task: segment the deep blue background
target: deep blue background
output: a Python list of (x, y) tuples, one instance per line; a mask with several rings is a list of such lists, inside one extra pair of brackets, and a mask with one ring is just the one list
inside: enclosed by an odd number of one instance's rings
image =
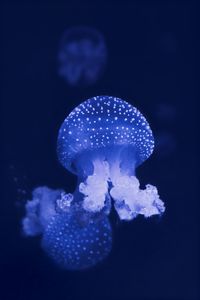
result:
[[(85, 299), (89, 300), (98, 299), (142, 299), (166, 299), (199, 300), (198, 279), (198, 233), (197, 212), (198, 208), (196, 130), (197, 132), (195, 77), (196, 8), (193, 1), (172, 1), (145, 1), (98, 2), (88, 3), (80, 0), (58, 4), (53, 3), (25, 4), (21, 2), (5, 3), (2, 8), (3, 32), (3, 81), (1, 120), (3, 147), (3, 154), (1, 163), (6, 178), (3, 182), (3, 194), (1, 198), (1, 256), (1, 299), (29, 300), (52, 299)], [(20, 221), (24, 212), (21, 204), (27, 196), (18, 195), (16, 188), (25, 188), (29, 198), (33, 188), (40, 185), (47, 185), (54, 188), (62, 187), (69, 191), (73, 191), (76, 179), (59, 165), (56, 155), (56, 140), (59, 127), (66, 115), (78, 104), (89, 97), (102, 94), (117, 96), (129, 101), (142, 111), (148, 119), (155, 134), (166, 132), (173, 137), (174, 145), (167, 144), (157, 149), (149, 160), (139, 168), (137, 174), (142, 184), (148, 183), (155, 184), (166, 205), (166, 212), (162, 219), (154, 218), (147, 220), (139, 218), (130, 223), (122, 224), (114, 223), (114, 245), (110, 257), (100, 265), (86, 272), (75, 273), (61, 271), (53, 266), (40, 248), (38, 239), (23, 239), (20, 230)], [(76, 25), (86, 25), (94, 27), (104, 34), (108, 49), (108, 62), (104, 75), (94, 86), (86, 88), (71, 88), (57, 76), (57, 64), (56, 59), (59, 39), (66, 28)], [(172, 115), (164, 112), (165, 117), (159, 118), (158, 106), (163, 103), (172, 108)], [(14, 182), (15, 176), (19, 182)]]

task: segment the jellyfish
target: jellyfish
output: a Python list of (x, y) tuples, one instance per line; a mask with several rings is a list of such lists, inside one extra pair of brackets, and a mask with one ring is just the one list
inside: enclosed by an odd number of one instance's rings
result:
[(42, 247), (53, 260), (62, 268), (72, 270), (82, 270), (94, 266), (103, 259), (110, 253), (112, 245), (112, 237), (110, 224), (108, 218), (100, 218), (97, 222), (97, 220), (90, 219), (86, 226), (79, 223), (79, 220), (76, 215), (62, 213), (55, 217), (52, 218), (44, 233), (42, 241)]
[(163, 201), (160, 199), (157, 188), (151, 184), (147, 184), (145, 189), (141, 189), (139, 181), (136, 176), (136, 168), (140, 165), (152, 154), (154, 147), (154, 140), (152, 132), (148, 123), (144, 116), (134, 107), (130, 104), (122, 99), (110, 96), (98, 96), (87, 100), (74, 109), (64, 121), (59, 131), (57, 150), (59, 159), (62, 165), (71, 172), (78, 176), (77, 187), (73, 197), (82, 207), (86, 211), (93, 214), (103, 213), (109, 216), (112, 201), (120, 219), (129, 221), (135, 218), (139, 215), (146, 217), (162, 214), (165, 209)]
[(36, 236), (41, 235), (41, 246), (47, 254), (57, 265), (63, 269), (72, 270), (83, 270), (96, 265), (97, 263), (101, 261), (110, 253), (112, 246), (112, 229), (108, 217), (99, 215), (91, 217), (88, 213), (83, 211), (78, 203), (72, 204), (73, 199), (72, 194), (67, 194), (62, 190), (54, 190), (44, 186), (45, 187), (39, 187), (33, 190), (32, 200), (27, 201), (26, 206), (26, 216), (22, 219), (23, 233), (27, 236)]
[(62, 77), (67, 81), (69, 85), (74, 86), (86, 86), (95, 83), (103, 72), (106, 63), (107, 55), (107, 50), (103, 35), (98, 31), (92, 28), (86, 27), (75, 27), (67, 30), (63, 36), (59, 47), (58, 60), (58, 74)]
[(66, 117), (58, 133), (57, 148), (58, 158), (63, 167), (77, 176), (77, 185), (73, 193), (68, 193), (63, 190), (53, 190), (46, 187), (39, 187), (34, 190), (32, 199), (26, 203), (26, 215), (23, 220), (23, 232), (29, 236), (42, 235), (41, 244), (43, 249), (56, 264), (65, 269), (72, 270), (82, 270), (90, 268), (103, 261), (110, 254), (112, 247), (112, 228), (109, 220), (110, 210), (115, 209), (120, 220), (130, 221), (142, 214), (146, 218), (155, 215), (161, 215), (165, 210), (164, 203), (160, 198), (156, 187), (148, 183), (145, 188), (141, 190), (139, 181), (136, 175), (136, 168), (140, 165), (152, 154), (154, 147), (154, 139), (150, 127), (145, 118), (137, 109), (127, 102), (119, 98), (108, 96), (96, 96), (80, 104)]

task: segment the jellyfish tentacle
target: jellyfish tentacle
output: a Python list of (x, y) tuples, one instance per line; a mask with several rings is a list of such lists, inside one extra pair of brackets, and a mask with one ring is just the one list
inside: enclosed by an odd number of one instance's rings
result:
[(104, 208), (108, 193), (109, 168), (107, 161), (101, 161), (97, 159), (93, 162), (94, 170), (92, 175), (88, 176), (85, 182), (81, 182), (79, 185), (79, 191), (84, 195), (83, 202), (83, 208), (88, 211), (93, 212), (99, 212)]
[(114, 202), (114, 206), (121, 220), (132, 220), (140, 214), (147, 218), (154, 215), (158, 215), (163, 213), (165, 209), (163, 201), (159, 197), (157, 188), (149, 184), (146, 185), (146, 189), (140, 189), (140, 185), (139, 181), (135, 175), (135, 165), (130, 163), (127, 169), (128, 160), (121, 151), (109, 156), (109, 155), (100, 160), (96, 159), (92, 161), (93, 167), (93, 174), (88, 176), (85, 181), (79, 184), (79, 192), (84, 195), (82, 202), (83, 209), (89, 212), (96, 213), (102, 211), (105, 205), (106, 200), (110, 195)]
[(139, 180), (134, 176), (120, 175), (112, 181), (113, 186), (109, 193), (114, 200), (114, 204), (115, 208), (121, 220), (131, 220), (135, 218), (139, 214), (145, 217), (149, 217), (155, 215), (162, 214), (165, 210), (164, 203), (159, 197), (158, 192), (156, 187), (151, 185), (150, 184), (146, 185), (146, 189), (140, 189)]
[(47, 225), (48, 224), (50, 219), (56, 214), (56, 199), (59, 199), (61, 194), (63, 193), (63, 190), (53, 190), (45, 186), (41, 186), (43, 187), (38, 187), (33, 190), (32, 195), (32, 200), (27, 201), (25, 208), (26, 212), (26, 214), (22, 221), (22, 225), (24, 234), (28, 236), (34, 236), (42, 234), (44, 229)]
[(56, 201), (56, 210), (61, 212), (69, 212), (70, 209), (73, 201), (74, 199), (74, 198), (73, 194), (69, 193), (61, 192), (61, 196)]
[(28, 236), (42, 235), (41, 245), (50, 258), (51, 257), (56, 264), (63, 268), (71, 270), (79, 270), (88, 268), (93, 266), (104, 259), (108, 255), (111, 250), (112, 244), (112, 229), (108, 217), (104, 214), (96, 216), (84, 211), (82, 207), (76, 199), (77, 195), (68, 194), (61, 190), (52, 190), (46, 187), (38, 187), (33, 192), (33, 199), (27, 202), (26, 207), (26, 215), (22, 221), (24, 233)]

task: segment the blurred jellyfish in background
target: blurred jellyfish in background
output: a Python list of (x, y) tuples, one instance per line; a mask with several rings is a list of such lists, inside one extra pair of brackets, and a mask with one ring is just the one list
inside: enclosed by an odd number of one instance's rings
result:
[(92, 28), (86, 27), (75, 27), (67, 30), (63, 36), (60, 43), (58, 55), (58, 74), (65, 79), (69, 85), (74, 86), (86, 86), (94, 84), (99, 78), (103, 72), (106, 63), (107, 57), (107, 50), (104, 38), (102, 34), (96, 30)]
[(168, 103), (161, 102), (156, 106), (155, 111), (155, 113), (157, 120), (163, 123), (169, 123), (173, 122), (176, 118), (177, 114), (176, 108), (172, 105)]
[(112, 232), (108, 217), (112, 208), (112, 202), (120, 220), (130, 221), (142, 214), (146, 218), (155, 215), (161, 215), (165, 210), (164, 204), (160, 198), (156, 187), (149, 184), (142, 190), (135, 173), (137, 167), (143, 163), (152, 153), (154, 148), (154, 138), (149, 125), (144, 117), (135, 107), (119, 98), (107, 96), (98, 96), (87, 100), (74, 109), (66, 118), (61, 126), (58, 136), (57, 151), (59, 160), (64, 167), (78, 176), (77, 186), (73, 194), (62, 191), (54, 191), (44, 187), (36, 189), (33, 193), (33, 199), (26, 204), (26, 215), (23, 221), (23, 229), (26, 235), (42, 234), (42, 247), (55, 262), (64, 268), (77, 270), (91, 267), (105, 258), (110, 252), (112, 245)]
[(154, 110), (156, 119), (160, 124), (159, 128), (155, 133), (156, 152), (159, 153), (159, 158), (165, 158), (171, 156), (175, 151), (177, 147), (177, 141), (175, 138), (174, 131), (175, 121), (177, 121), (177, 117), (178, 113), (176, 108), (172, 104), (168, 103), (160, 102)]
[(159, 153), (159, 157), (161, 158), (165, 158), (171, 156), (175, 151), (177, 147), (177, 141), (176, 141), (174, 136), (170, 132), (164, 131), (160, 131), (155, 135), (155, 139), (156, 149), (157, 153)]
[(81, 270), (95, 265), (106, 257), (112, 249), (112, 231), (110, 223), (107, 217), (102, 215), (92, 217), (82, 209), (79, 203), (72, 203), (73, 199), (73, 194), (67, 194), (61, 190), (53, 190), (46, 187), (38, 187), (33, 191), (32, 200), (26, 202), (26, 215), (23, 221), (23, 230), (25, 235), (30, 236), (42, 235), (42, 239), (41, 244), (46, 253), (62, 268), (72, 270)]

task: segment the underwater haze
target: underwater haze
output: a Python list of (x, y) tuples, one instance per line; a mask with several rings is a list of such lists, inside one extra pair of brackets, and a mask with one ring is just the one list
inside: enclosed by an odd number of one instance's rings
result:
[(1, 252), (0, 265), (0, 299), (5, 300), (56, 300), (200, 300), (199, 279), (199, 199), (197, 187), (197, 130), (197, 100), (195, 67), (196, 63), (196, 6), (194, 1), (86, 1), (82, 0), (26, 2), (9, 0), (1, 2), (1, 11), (3, 25), (2, 46), (3, 53), (2, 60), (1, 127), (2, 146), (1, 167), (3, 172), (0, 216)]

